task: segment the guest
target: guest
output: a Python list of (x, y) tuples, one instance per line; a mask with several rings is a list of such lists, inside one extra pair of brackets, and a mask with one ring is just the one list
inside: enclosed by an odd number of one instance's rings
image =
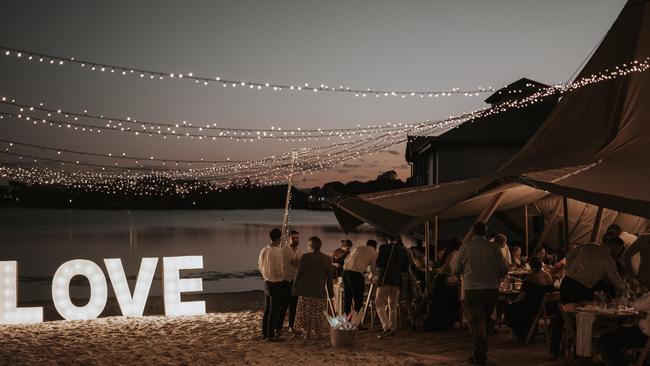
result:
[(512, 265), (512, 259), (510, 250), (507, 243), (507, 237), (502, 234), (498, 234), (494, 236), (494, 241), (501, 252), (507, 265), (510, 266)]
[(452, 271), (459, 249), (462, 244), (462, 240), (455, 236), (449, 243), (442, 258), (443, 264), (434, 282), (433, 291), (434, 296), (431, 299), (427, 316), (424, 326), (425, 331), (445, 331), (451, 328), (454, 324), (460, 320), (460, 305), (458, 293), (458, 278), (452, 275)]
[(500, 280), (507, 275), (508, 267), (499, 249), (484, 237), (488, 231), (485, 223), (479, 222), (473, 226), (474, 238), (460, 247), (452, 272), (456, 276), (463, 275), (464, 297), (468, 312), (472, 331), (474, 351), (472, 356), (468, 360), (470, 364), (484, 365), (487, 361), (488, 339), (488, 330), (492, 313), (498, 301)]
[[(383, 331), (379, 338), (382, 338), (393, 335), (397, 329), (397, 316), (399, 304), (399, 297), (402, 284), (402, 274), (408, 270), (408, 265), (407, 252), (403, 245), (398, 245), (398, 238), (394, 237), (390, 237), (388, 243), (380, 245), (377, 261), (377, 266), (379, 273), (378, 279), (379, 279), (375, 302), (378, 315), (382, 324)], [(386, 308), (388, 305), (388, 313)]]
[(517, 246), (513, 246), (511, 250), (512, 252), (510, 268), (510, 270), (518, 270), (524, 266), (525, 264), (522, 260), (522, 252), (521, 247)]
[(620, 226), (616, 224), (611, 224), (607, 229), (603, 237), (603, 243), (606, 243), (609, 238), (615, 237), (619, 237), (624, 243), (626, 248), (639, 238), (635, 235), (622, 230)]
[(280, 245), (282, 235), (282, 231), (276, 227), (269, 232), (271, 243), (263, 248), (260, 253), (258, 261), (258, 266), (263, 278), (265, 282), (265, 303), (264, 314), (262, 320), (262, 336), (264, 340), (271, 341), (280, 341), (281, 339), (276, 336), (274, 332), (278, 323), (281, 310), (285, 307), (286, 289), (284, 282), (285, 277), (283, 270), (283, 251)]
[(364, 274), (369, 267), (371, 275), (375, 276), (377, 272), (376, 267), (377, 253), (376, 248), (378, 243), (374, 240), (368, 240), (367, 245), (353, 249), (347, 257), (344, 263), (343, 272), (344, 295), (343, 312), (349, 315), (352, 309), (353, 302), (354, 304), (354, 309), (358, 314), (364, 304), (365, 282)]
[[(598, 289), (597, 285), (603, 281), (608, 280), (620, 291), (624, 290), (626, 286), (625, 282), (620, 276), (617, 269), (616, 259), (621, 253), (623, 249), (619, 241), (609, 240), (606, 246), (594, 243), (588, 243), (576, 246), (568, 253), (566, 258), (565, 275), (560, 288), (560, 302), (564, 308), (572, 308), (577, 303), (592, 300), (594, 291)], [(555, 317), (553, 324), (550, 352), (559, 356), (559, 348), (563, 323), (562, 317)]]
[(551, 266), (551, 262), (546, 250), (544, 246), (540, 245), (536, 248), (534, 256), (539, 257), (543, 264), (543, 269), (548, 270), (550, 270)]
[(290, 237), (289, 241), (289, 245), (282, 247), (283, 251), (283, 265), (285, 292), (288, 298), (280, 314), (276, 330), (281, 332), (287, 312), (289, 313), (288, 322), (290, 334), (296, 334), (294, 327), (298, 297), (291, 294), (294, 279), (297, 269), (299, 261), (303, 253), (301, 249), (299, 249), (299, 235), (298, 231), (293, 230), (289, 232)]
[(352, 241), (349, 239), (341, 240), (341, 246), (333, 251), (331, 256), (332, 260), (332, 264), (335, 268), (336, 277), (341, 277), (342, 275), (344, 262), (347, 257), (348, 256), (353, 245)]
[(514, 341), (524, 341), (529, 331), (531, 326), (535, 326), (532, 322), (540, 307), (546, 293), (554, 291), (553, 280), (550, 274), (543, 270), (543, 262), (537, 257), (532, 257), (529, 263), (533, 273), (527, 275), (523, 281), (520, 293), (513, 303), (509, 304), (505, 313), (505, 322), (511, 329)]
[(600, 346), (604, 353), (608, 366), (624, 366), (629, 364), (625, 359), (624, 355), (620, 349), (639, 348), (643, 348), (647, 341), (650, 334), (650, 298), (650, 294), (642, 297), (634, 303), (633, 308), (638, 311), (641, 318), (636, 326), (631, 327), (623, 326), (601, 335), (599, 339)]
[(305, 254), (300, 258), (298, 267), (294, 281), (293, 292), (293, 296), (298, 296), (296, 322), (296, 327), (301, 329), (305, 339), (309, 339), (313, 333), (319, 338), (329, 329), (324, 315), (327, 310), (327, 297), (333, 297), (332, 279), (333, 279), (331, 262), (331, 258), (320, 251), (322, 243), (319, 238), (314, 236), (308, 239), (308, 246), (311, 252)]

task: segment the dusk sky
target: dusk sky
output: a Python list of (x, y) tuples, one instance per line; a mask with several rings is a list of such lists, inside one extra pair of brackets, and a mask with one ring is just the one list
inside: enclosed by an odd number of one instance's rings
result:
[[(605, 34), (626, 2), (619, 0), (363, 1), (105, 1), (1, 1), (0, 6), (0, 45), (40, 52), (132, 67), (265, 82), (343, 85), (361, 88), (435, 90), (455, 88), (501, 87), (524, 76), (546, 84), (566, 82)], [(240, 88), (200, 87), (189, 82), (148, 80), (86, 72), (75, 66), (57, 67), (17, 61), (14, 57), (0, 56), (0, 95), (28, 104), (39, 104), (69, 110), (174, 123), (184, 120), (196, 122), (209, 121), (224, 127), (341, 128), (389, 122), (409, 122), (440, 118), (483, 106), (487, 94), (471, 98), (456, 96), (436, 99), (360, 98), (344, 94), (277, 93)], [(55, 147), (103, 153), (124, 153), (179, 159), (255, 159), (291, 150), (294, 145), (288, 142), (177, 141), (107, 132), (99, 136), (44, 127), (6, 119), (0, 121), (1, 138)], [(399, 145), (386, 152), (349, 163), (334, 170), (297, 180), (298, 187), (310, 187), (330, 181), (368, 180), (392, 168), (405, 180), (410, 173), (404, 158), (404, 145)], [(12, 157), (0, 156), (1, 161), (12, 161)], [(0, 105), (0, 111), (11, 109)]]

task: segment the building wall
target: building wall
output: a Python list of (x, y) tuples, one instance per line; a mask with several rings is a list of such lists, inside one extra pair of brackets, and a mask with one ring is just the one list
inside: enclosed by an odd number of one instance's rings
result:
[(438, 147), (437, 152), (438, 167), (436, 164), (436, 149), (430, 149), (418, 156), (418, 158), (413, 164), (413, 184), (417, 186), (436, 184), (436, 175), (438, 175), (438, 179), (437, 183), (442, 183), (479, 177), (488, 175), (492, 173), (514, 155), (520, 148), (496, 147)]
[(519, 150), (518, 148), (480, 147), (447, 147), (438, 149), (438, 161), (439, 183), (461, 180), (489, 175), (493, 172), (510, 158)]

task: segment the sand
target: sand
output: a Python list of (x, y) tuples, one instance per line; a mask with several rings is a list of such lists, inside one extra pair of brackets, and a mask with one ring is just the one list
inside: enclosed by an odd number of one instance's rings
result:
[[(110, 302), (102, 318), (88, 321), (50, 321), (36, 325), (0, 326), (0, 365), (291, 365), (465, 365), (471, 345), (469, 333), (463, 329), (454, 329), (445, 333), (427, 333), (402, 330), (394, 337), (380, 340), (376, 339), (379, 329), (359, 333), (355, 350), (332, 348), (327, 338), (319, 341), (289, 340), (279, 343), (262, 342), (259, 327), (263, 297), (261, 291), (235, 294), (204, 294), (199, 297), (206, 300), (208, 315), (171, 318), (155, 315), (138, 318), (118, 317), (115, 302)], [(542, 336), (535, 344), (525, 346), (507, 342), (507, 333), (500, 333), (490, 340), (490, 365), (558, 365), (564, 362), (550, 362)], [(145, 314), (160, 314), (162, 299), (151, 297)], [(46, 319), (58, 318), (51, 308), (46, 305)]]

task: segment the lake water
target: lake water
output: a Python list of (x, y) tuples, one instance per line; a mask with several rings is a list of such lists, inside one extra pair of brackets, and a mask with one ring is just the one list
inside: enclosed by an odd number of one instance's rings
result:
[[(19, 301), (51, 299), (51, 278), (60, 264), (72, 259), (88, 259), (96, 262), (105, 270), (102, 258), (121, 258), (127, 275), (132, 279), (137, 275), (142, 257), (202, 255), (205, 264), (202, 271), (188, 271), (182, 275), (203, 277), (204, 292), (229, 292), (262, 289), (262, 281), (257, 272), (257, 260), (259, 252), (268, 242), (268, 233), (272, 228), (282, 226), (283, 210), (183, 211), (179, 210), (65, 210), (2, 208), (0, 212), (0, 260), (17, 260), (19, 276)], [(319, 236), (323, 241), (323, 251), (327, 253), (339, 246), (341, 239), (349, 238), (357, 245), (364, 244), (367, 239), (376, 237), (369, 226), (346, 236), (339, 227), (332, 212), (293, 210), (290, 216), (290, 228), (300, 231), (301, 247), (305, 251), (308, 237)], [(161, 293), (161, 260), (160, 258), (151, 292), (154, 296)], [(71, 287), (72, 296), (84, 296), (88, 290), (82, 283)]]

